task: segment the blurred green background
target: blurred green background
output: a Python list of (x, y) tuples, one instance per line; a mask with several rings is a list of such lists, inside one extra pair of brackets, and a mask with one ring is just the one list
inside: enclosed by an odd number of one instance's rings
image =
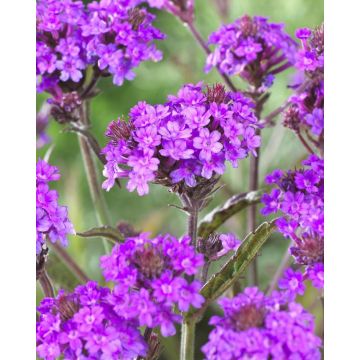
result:
[[(104, 133), (108, 123), (121, 115), (126, 115), (131, 107), (141, 100), (151, 103), (164, 103), (168, 94), (175, 94), (182, 84), (202, 80), (210, 84), (221, 80), (215, 69), (205, 76), (203, 72), (205, 56), (186, 28), (170, 14), (156, 11), (157, 15), (156, 26), (167, 35), (166, 41), (158, 42), (158, 48), (163, 51), (163, 60), (159, 63), (144, 62), (136, 71), (137, 76), (134, 81), (125, 83), (122, 87), (113, 86), (110, 79), (104, 79), (99, 84), (101, 92), (91, 103), (90, 113), (93, 126), (92, 130), (102, 147), (107, 142)], [(238, 0), (228, 1), (196, 0), (196, 24), (201, 34), (206, 37), (224, 22), (230, 22), (244, 14), (268, 16), (272, 22), (284, 22), (289, 34), (293, 36), (297, 27), (313, 27), (323, 22), (323, 0)], [(76, 135), (62, 132), (62, 126), (51, 120), (48, 132), (54, 145), (49, 162), (59, 167), (63, 178), (52, 186), (60, 193), (60, 203), (68, 206), (70, 217), (77, 231), (83, 231), (97, 225), (96, 218), (91, 201)], [(178, 204), (177, 199), (164, 188), (153, 185), (148, 196), (140, 197), (135, 193), (128, 193), (124, 187), (120, 190), (115, 186), (105, 197), (111, 212), (112, 226), (121, 220), (132, 222), (137, 230), (149, 231), (154, 234), (168, 232), (178, 236), (183, 234), (186, 228), (185, 215), (168, 204)], [(306, 154), (296, 137), (278, 121), (276, 126), (263, 131), (263, 143), (260, 164), (260, 179), (275, 168), (291, 168), (299, 164)], [(75, 236), (70, 236), (68, 250), (91, 279), (103, 282), (98, 264), (99, 258), (103, 253), (103, 247), (100, 239), (85, 240)], [(209, 207), (200, 215), (200, 219), (215, 206), (222, 203), (233, 194), (247, 191), (249, 159), (243, 161), (236, 170), (230, 167), (221, 180), (225, 186), (216, 195)], [(263, 290), (273, 274), (287, 246), (287, 242), (279, 235), (273, 235), (263, 248), (259, 257), (260, 279)], [(76, 280), (55, 255), (50, 254), (48, 271), (57, 288), (72, 289), (76, 284)], [(272, 89), (272, 94), (264, 111), (264, 116), (282, 103), (290, 93), (286, 86), (294, 70), (289, 70), (278, 76)], [(300, 301), (317, 316), (317, 330), (321, 335), (323, 319), (317, 293), (311, 287)], [(246, 234), (246, 212), (236, 215), (225, 224), (221, 230), (234, 232), (242, 239)], [(178, 358), (179, 337), (175, 336), (164, 341), (165, 346), (162, 359), (174, 360)], [(197, 349), (205, 342), (209, 330), (206, 325), (208, 317), (218, 309), (212, 307), (198, 328)], [(228, 4), (228, 15), (220, 16), (218, 4), (224, 5)], [(38, 156), (43, 157), (48, 149), (50, 145), (38, 150)], [(37, 106), (40, 107), (46, 96), (42, 94), (38, 96)], [(38, 301), (42, 298), (41, 290), (37, 289)], [(235, 83), (241, 86), (241, 82), (234, 78)], [(259, 214), (258, 223), (264, 221)], [(98, 162), (100, 175), (102, 167)], [(196, 358), (201, 358), (201, 354), (197, 353)]]

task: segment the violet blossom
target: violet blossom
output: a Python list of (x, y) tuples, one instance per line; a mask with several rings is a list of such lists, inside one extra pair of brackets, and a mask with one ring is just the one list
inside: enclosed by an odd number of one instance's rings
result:
[(303, 295), (305, 291), (304, 278), (303, 274), (299, 271), (295, 271), (291, 268), (288, 268), (285, 272), (283, 276), (279, 281), (278, 285), (281, 290), (287, 291), (290, 298), (295, 299), (297, 295)]
[(157, 50), (154, 44), (154, 40), (161, 40), (165, 36), (151, 25), (155, 17), (144, 8), (136, 7), (142, 1), (136, 0), (106, 0), (94, 1), (85, 5), (82, 1), (62, 0), (38, 0), (37, 5), (37, 41), (36, 46), (37, 62), (36, 73), (39, 78), (38, 91), (48, 91), (56, 98), (60, 97), (61, 93), (76, 90), (83, 85), (86, 69), (91, 65), (96, 76), (105, 76), (112, 75), (114, 84), (121, 86), (124, 80), (132, 80), (135, 76), (134, 70), (142, 61), (160, 61), (162, 56), (161, 52)]
[(297, 52), (295, 66), (298, 72), (291, 86), (296, 93), (289, 98), (290, 107), (284, 111), (284, 125), (298, 133), (302, 132), (311, 144), (322, 150), (323, 146), (324, 130), (324, 27), (321, 25), (313, 30), (306, 28), (298, 29), (296, 35), (299, 39), (301, 43), (301, 49)]
[(191, 241), (189, 235), (178, 239), (170, 235), (160, 235), (151, 239), (147, 233), (143, 233), (137, 236), (127, 238), (124, 243), (115, 246), (110, 255), (106, 255), (101, 258), (101, 266), (106, 280), (115, 282), (115, 288), (108, 301), (113, 305), (116, 312), (128, 320), (138, 319), (140, 326), (146, 326), (150, 328), (160, 327), (163, 336), (171, 336), (175, 334), (175, 323), (181, 322), (181, 316), (173, 310), (176, 305), (180, 311), (188, 311), (190, 307), (199, 308), (205, 300), (199, 293), (201, 285), (198, 281), (186, 280), (182, 275), (194, 275), (203, 264), (203, 256), (196, 253), (194, 248), (190, 245)]
[(245, 15), (230, 24), (221, 26), (220, 29), (210, 35), (208, 45), (215, 45), (215, 49), (208, 57), (206, 63), (205, 72), (209, 71), (213, 67), (218, 67), (221, 72), (228, 75), (239, 75), (259, 91), (262, 92), (272, 85), (275, 74), (285, 70), (294, 64), (297, 47), (295, 42), (284, 30), (284, 25), (272, 23), (268, 22), (267, 18), (256, 16), (252, 17)]
[(73, 226), (68, 217), (68, 211), (66, 206), (60, 206), (58, 203), (58, 194), (56, 190), (50, 190), (48, 182), (59, 180), (60, 175), (57, 167), (48, 164), (48, 163), (40, 158), (36, 165), (36, 253), (39, 254), (47, 238), (54, 243), (58, 241), (64, 246), (68, 245), (67, 235), (75, 233)]
[(296, 358), (317, 360), (322, 358), (319, 348), (323, 345), (321, 339), (315, 335), (315, 329), (314, 318), (301, 305), (294, 302), (284, 294), (275, 292), (266, 297), (257, 287), (247, 288), (240, 294), (231, 299), (223, 298), (219, 302), (224, 312), (224, 316), (213, 316), (209, 321), (214, 327), (209, 336), (209, 341), (201, 348), (207, 360), (242, 359), (289, 359)]
[(146, 195), (149, 191), (149, 182), (158, 183), (171, 187), (179, 186), (187, 188), (193, 188), (200, 184), (223, 174), (225, 170), (225, 162), (229, 161), (233, 167), (238, 167), (238, 161), (246, 157), (251, 153), (256, 157), (256, 150), (260, 145), (260, 136), (256, 135), (255, 131), (259, 126), (253, 111), (253, 103), (240, 93), (226, 92), (221, 85), (216, 85), (204, 91), (204, 86), (200, 83), (195, 85), (191, 84), (184, 85), (179, 91), (177, 96), (169, 96), (168, 101), (163, 105), (151, 105), (144, 102), (140, 102), (130, 110), (129, 121), (121, 119), (111, 122), (106, 133), (110, 141), (103, 150), (107, 161), (104, 170), (104, 174), (107, 179), (103, 184), (103, 189), (110, 190), (117, 178), (128, 178), (127, 188), (130, 192), (136, 189), (139, 195)]
[(276, 221), (277, 228), (285, 237), (290, 238), (292, 242), (290, 251), (298, 264), (305, 265), (309, 274), (314, 274), (310, 269), (319, 263), (323, 265), (324, 257), (324, 160), (315, 155), (311, 155), (303, 162), (304, 168), (284, 172), (278, 169), (264, 179), (269, 184), (276, 184), (279, 189), (272, 189), (270, 193), (263, 195), (262, 200), (264, 206), (261, 212), (266, 216), (270, 214), (279, 212), (282, 216)]
[(137, 357), (146, 355), (147, 345), (140, 332), (138, 322), (134, 320), (128, 320), (116, 313), (108, 301), (110, 289), (98, 286), (95, 282), (91, 281), (86, 284), (77, 287), (72, 294), (60, 290), (56, 298), (44, 298), (38, 308), (40, 315), (36, 326), (37, 352), (39, 358), (46, 360), (55, 360), (62, 356), (66, 359), (106, 359), (110, 360), (125, 359), (131, 360)]

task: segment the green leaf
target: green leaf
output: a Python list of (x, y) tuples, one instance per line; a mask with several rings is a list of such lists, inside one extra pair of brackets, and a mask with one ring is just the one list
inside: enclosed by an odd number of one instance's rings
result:
[[(241, 275), (255, 257), (265, 242), (275, 229), (275, 220), (271, 222), (265, 222), (259, 226), (256, 230), (248, 235), (236, 252), (220, 270), (212, 276), (202, 288), (200, 292), (206, 300), (202, 309), (198, 310), (197, 313), (201, 313), (209, 304), (225, 292)], [(185, 315), (188, 317), (194, 314), (195, 310), (192, 310)]]
[(249, 192), (235, 195), (229, 199), (221, 206), (216, 208), (210, 213), (200, 222), (198, 230), (198, 236), (201, 237), (206, 238), (232, 216), (237, 213), (251, 205), (259, 203), (263, 192), (261, 189), (256, 191)]
[(117, 229), (110, 226), (103, 226), (101, 227), (97, 227), (84, 232), (77, 232), (77, 235), (81, 237), (87, 238), (94, 237), (102, 237), (108, 239), (114, 243), (124, 242), (124, 237), (122, 233)]

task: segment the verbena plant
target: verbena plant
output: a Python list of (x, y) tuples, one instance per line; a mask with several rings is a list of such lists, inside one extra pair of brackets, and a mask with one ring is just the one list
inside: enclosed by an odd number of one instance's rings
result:
[[(39, 159), (36, 168), (36, 262), (37, 278), (45, 295), (38, 308), (37, 337), (37, 355), (43, 359), (157, 359), (161, 356), (162, 338), (176, 335), (176, 324), (181, 324), (181, 342), (178, 353), (181, 360), (194, 360), (196, 327), (211, 304), (217, 302), (224, 312), (210, 318), (211, 332), (201, 350), (205, 359), (321, 359), (322, 340), (315, 332), (314, 316), (296, 301), (309, 285), (319, 290), (319, 299), (323, 302), (324, 266), (324, 169), (323, 154), (324, 132), (324, 33), (322, 25), (314, 29), (302, 28), (297, 30), (295, 39), (285, 32), (283, 24), (276, 24), (263, 17), (244, 15), (230, 24), (221, 27), (204, 40), (195, 26), (194, 2), (189, 0), (104, 0), (87, 3), (69, 0), (39, 0), (37, 4), (37, 86), (39, 92), (46, 92), (49, 96), (37, 118), (38, 147), (50, 142), (45, 129), (50, 118), (63, 125), (65, 130), (77, 133), (93, 205), (98, 218), (98, 225), (86, 231), (77, 232), (68, 216), (67, 206), (59, 205), (57, 191), (51, 188), (51, 182), (60, 180), (59, 170), (47, 160)], [(115, 87), (135, 78), (134, 69), (144, 61), (159, 61), (163, 57), (153, 41), (165, 39), (164, 34), (153, 25), (152, 7), (170, 12), (184, 24), (208, 56), (203, 71), (217, 70), (224, 84), (185, 84), (163, 104), (149, 104), (144, 101), (134, 104), (127, 117), (120, 114), (119, 119), (110, 123), (105, 134), (108, 143), (102, 149), (92, 133), (88, 105), (98, 94), (97, 84), (103, 77), (111, 77)], [(166, 233), (153, 237), (124, 223), (115, 228), (110, 226), (109, 211), (103, 195), (103, 191), (136, 191), (139, 196), (148, 195), (150, 182), (165, 187), (180, 198), (177, 207), (187, 217), (188, 227), (181, 238)], [(308, 154), (301, 167), (288, 170), (276, 169), (265, 178), (266, 189), (259, 189), (259, 162), (261, 151), (262, 129), (271, 127), (280, 115), (284, 126), (293, 131)], [(104, 254), (98, 261), (107, 285), (101, 286), (89, 278), (64, 248), (68, 245), (67, 235), (74, 234), (81, 237), (103, 237)], [(206, 209), (220, 187), (219, 183), (228, 163), (235, 167), (248, 157), (250, 162), (249, 192), (232, 197), (199, 222), (199, 212)], [(267, 288), (259, 290), (257, 255), (268, 238), (275, 230), (290, 240), (289, 248)], [(71, 292), (60, 290), (55, 294), (47, 269), (48, 244), (76, 276), (80, 284)], [(263, 109), (269, 98), (277, 74), (294, 67), (298, 74), (290, 85), (293, 93), (284, 104), (265, 115)], [(240, 240), (236, 234), (216, 232), (220, 226), (235, 214), (247, 210), (247, 236)], [(220, 260), (224, 263), (219, 270), (210, 276), (209, 267)], [(97, 160), (103, 164), (103, 184), (98, 181)], [(235, 87), (233, 77), (240, 77), (246, 85), (242, 88)], [(244, 273), (250, 274), (246, 288), (242, 277)], [(264, 218), (260, 225), (256, 221), (259, 210)]]

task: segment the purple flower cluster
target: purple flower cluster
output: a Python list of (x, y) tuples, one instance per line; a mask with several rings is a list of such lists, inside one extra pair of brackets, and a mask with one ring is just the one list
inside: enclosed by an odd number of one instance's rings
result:
[(295, 61), (297, 46), (295, 42), (284, 30), (284, 24), (279, 24), (269, 23), (266, 18), (257, 16), (252, 17), (245, 15), (230, 24), (224, 25), (218, 30), (210, 35), (209, 40), (209, 44), (215, 45), (215, 50), (208, 56), (206, 64), (205, 71), (209, 71), (213, 67), (218, 67), (223, 74), (232, 75), (239, 75), (249, 83), (261, 91), (265, 90), (272, 85), (274, 75), (290, 67)]
[(152, 239), (145, 232), (138, 236), (127, 238), (123, 244), (116, 245), (112, 250), (112, 254), (101, 257), (101, 265), (105, 279), (116, 283), (113, 291), (109, 298), (109, 302), (114, 306), (114, 311), (129, 321), (135, 319), (139, 322), (140, 326), (146, 326), (150, 328), (160, 327), (163, 336), (173, 336), (176, 331), (174, 324), (181, 322), (181, 316), (174, 311), (175, 306), (181, 311), (188, 311), (191, 306), (199, 308), (205, 299), (198, 293), (201, 286), (199, 281), (188, 281), (182, 275), (194, 275), (203, 263), (203, 256), (196, 253), (194, 248), (190, 245), (191, 241), (190, 237), (185, 236), (179, 240), (170, 235), (160, 235)]
[(60, 177), (57, 167), (49, 165), (46, 161), (39, 159), (36, 165), (36, 247), (36, 253), (39, 254), (46, 239), (48, 237), (51, 242), (60, 241), (63, 246), (68, 246), (67, 235), (75, 233), (73, 226), (68, 217), (67, 207), (58, 205), (58, 194), (56, 190), (50, 190), (48, 183), (51, 181), (57, 181)]
[(298, 53), (296, 66), (301, 70), (308, 72), (310, 76), (319, 71), (323, 73), (324, 65), (324, 33), (323, 24), (321, 26), (312, 31), (311, 29), (307, 28), (301, 28), (296, 31), (296, 37), (300, 40), (302, 45), (302, 49)]
[(324, 264), (319, 262), (314, 264), (313, 266), (308, 266), (306, 271), (303, 275), (300, 271), (295, 271), (290, 268), (285, 271), (283, 278), (279, 280), (278, 286), (282, 291), (286, 292), (290, 299), (295, 299), (299, 295), (303, 295), (305, 291), (305, 286), (304, 281), (309, 279), (312, 283), (313, 287), (320, 289), (324, 289)]
[(303, 162), (304, 168), (284, 172), (280, 170), (276, 170), (266, 177), (265, 180), (268, 184), (275, 184), (279, 187), (274, 189), (269, 193), (263, 195), (262, 200), (265, 206), (261, 211), (264, 216), (280, 211), (283, 215), (276, 222), (279, 231), (286, 237), (292, 240), (293, 244), (290, 250), (297, 263), (304, 265), (310, 266), (307, 271), (313, 274), (310, 268), (317, 268), (323, 264), (324, 251), (324, 160), (315, 155), (311, 155)]
[(108, 161), (103, 172), (107, 179), (102, 186), (108, 191), (114, 184), (115, 179), (124, 177), (128, 178), (127, 190), (132, 191), (137, 190), (140, 196), (149, 193), (148, 182), (156, 182), (170, 186), (178, 184), (192, 188), (199, 184), (199, 180), (210, 179), (217, 175), (223, 174), (225, 170), (225, 161), (230, 161), (233, 167), (237, 167), (238, 160), (245, 158), (250, 152), (256, 156), (256, 150), (260, 145), (260, 137), (255, 133), (259, 126), (253, 111), (253, 103), (240, 93), (226, 92), (223, 86), (215, 85), (204, 92), (202, 83), (184, 85), (179, 91), (177, 96), (168, 96), (168, 102), (163, 105), (151, 105), (141, 101), (131, 109), (129, 122), (121, 119), (111, 122), (106, 133), (111, 140), (103, 151)]
[(288, 268), (285, 272), (283, 278), (279, 280), (278, 286), (281, 290), (286, 291), (289, 297), (293, 300), (295, 299), (297, 295), (303, 295), (305, 291), (305, 286), (303, 282), (304, 282), (305, 278), (301, 272), (299, 271), (295, 271), (291, 268)]
[(94, 282), (89, 282), (85, 285), (79, 286), (72, 292), (68, 294), (61, 290), (56, 298), (44, 298), (38, 308), (40, 314), (36, 329), (37, 341), (37, 352), (40, 359), (51, 360), (59, 359), (61, 355), (70, 360), (85, 359), (92, 360), (101, 359), (105, 360), (130, 359), (146, 355), (147, 346), (139, 331), (137, 322), (127, 320), (122, 316), (115, 312), (113, 306), (107, 301), (110, 294), (109, 289), (100, 287)]
[(310, 142), (317, 147), (321, 147), (323, 142), (324, 120), (324, 30), (323, 25), (313, 30), (306, 28), (297, 30), (296, 35), (301, 41), (302, 47), (298, 52), (296, 66), (299, 71), (292, 86), (296, 92), (289, 100), (291, 104), (289, 109), (284, 112), (284, 125), (297, 132), (304, 131)]
[(210, 324), (216, 326), (210, 333), (208, 343), (201, 348), (208, 360), (257, 359), (271, 359), (275, 360), (292, 359), (321, 359), (319, 348), (322, 344), (321, 339), (314, 334), (315, 327), (313, 316), (304, 310), (300, 304), (290, 301), (284, 293), (274, 293), (267, 297), (255, 287), (245, 289), (244, 292), (231, 299), (223, 299), (219, 301), (224, 311), (224, 317), (214, 316), (210, 319)]
[(142, 1), (136, 0), (108, 0), (94, 1), (84, 6), (82, 1), (62, 0), (38, 0), (37, 5), (37, 32), (36, 71), (40, 81), (39, 90), (47, 90), (54, 95), (59, 95), (60, 88), (67, 91), (75, 89), (83, 83), (87, 66), (94, 66), (94, 71), (102, 76), (112, 75), (114, 84), (121, 85), (125, 79), (132, 80), (135, 76), (133, 69), (146, 60), (160, 61), (162, 55), (155, 47), (152, 41), (165, 38), (163, 34), (151, 25), (155, 17), (143, 9), (135, 6)]

